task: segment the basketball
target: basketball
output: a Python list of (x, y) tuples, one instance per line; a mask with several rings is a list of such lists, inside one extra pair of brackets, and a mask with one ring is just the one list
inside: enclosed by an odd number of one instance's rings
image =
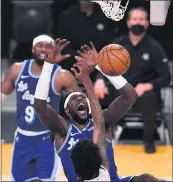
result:
[(117, 44), (110, 44), (104, 47), (103, 47), (99, 53), (98, 58), (98, 65), (102, 72), (105, 74), (109, 76), (117, 76), (122, 75), (129, 69), (131, 61), (130, 55), (128, 51), (122, 46)]

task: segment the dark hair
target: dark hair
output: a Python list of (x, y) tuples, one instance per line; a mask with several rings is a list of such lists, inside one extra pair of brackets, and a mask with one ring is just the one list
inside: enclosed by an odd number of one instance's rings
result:
[(101, 156), (99, 147), (91, 140), (86, 139), (82, 139), (73, 147), (71, 153), (71, 157), (76, 174), (83, 180), (89, 180), (95, 178), (99, 174), (99, 170), (103, 161), (102, 156)]
[(133, 11), (138, 10), (142, 11), (146, 13), (146, 17), (148, 21), (149, 18), (148, 13), (146, 9), (142, 7), (137, 7), (130, 9), (128, 12), (127, 19), (130, 19), (131, 14)]

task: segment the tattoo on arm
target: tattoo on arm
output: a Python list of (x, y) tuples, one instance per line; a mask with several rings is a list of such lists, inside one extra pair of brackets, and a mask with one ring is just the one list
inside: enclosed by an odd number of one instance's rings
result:
[(107, 169), (108, 167), (108, 162), (106, 148), (106, 137), (105, 128), (105, 124), (94, 124), (94, 130), (95, 130), (93, 134), (94, 137), (96, 141), (96, 144), (99, 146), (101, 155), (103, 160), (103, 164)]
[(89, 80), (90, 81), (86, 84), (84, 84), (90, 103), (91, 108), (92, 116), (94, 120), (94, 126), (93, 139), (94, 143), (95, 143), (99, 146), (100, 150), (103, 160), (103, 164), (107, 169), (108, 167), (108, 163), (106, 151), (106, 139), (105, 128), (104, 119), (101, 107), (99, 102), (94, 93), (94, 90), (91, 81)]

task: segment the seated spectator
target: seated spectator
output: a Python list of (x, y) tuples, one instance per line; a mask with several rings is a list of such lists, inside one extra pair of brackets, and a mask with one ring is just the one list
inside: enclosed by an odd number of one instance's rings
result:
[[(156, 113), (158, 112), (161, 105), (161, 89), (169, 84), (171, 78), (168, 66), (168, 60), (166, 55), (163, 49), (160, 44), (146, 33), (149, 25), (148, 14), (146, 10), (140, 7), (136, 7), (138, 8), (131, 9), (128, 14), (127, 24), (129, 31), (126, 35), (116, 38), (112, 43), (120, 44), (126, 48), (129, 52), (131, 56), (131, 65), (128, 71), (123, 75), (135, 88), (138, 95), (138, 99), (134, 105), (134, 108), (138, 111), (142, 113), (144, 122), (144, 135), (143, 135), (145, 150), (148, 153), (154, 153), (156, 150), (154, 141), (155, 141), (154, 137), (156, 122)], [(101, 95), (104, 98), (106, 87), (105, 83), (102, 77), (95, 83), (95, 92), (101, 99)], [(105, 98), (102, 102), (105, 100), (107, 101), (103, 103), (109, 104), (109, 99), (117, 95), (110, 90), (110, 96)]]
[[(68, 70), (70, 70), (73, 65), (75, 61), (74, 56), (77, 55), (77, 50), (82, 46), (86, 44), (89, 44), (90, 41), (93, 41), (98, 51), (104, 46), (108, 44), (114, 37), (116, 33), (115, 29), (117, 25), (115, 22), (109, 19), (104, 15), (99, 6), (95, 3), (93, 3), (89, 0), (79, 0), (79, 3), (70, 7), (63, 12), (60, 16), (58, 26), (58, 31), (59, 37), (64, 38), (70, 40), (70, 44), (65, 48), (65, 52), (72, 55), (69, 59), (65, 60), (61, 63), (60, 63), (62, 67)], [(97, 72), (96, 71), (91, 73), (91, 80), (94, 81)]]

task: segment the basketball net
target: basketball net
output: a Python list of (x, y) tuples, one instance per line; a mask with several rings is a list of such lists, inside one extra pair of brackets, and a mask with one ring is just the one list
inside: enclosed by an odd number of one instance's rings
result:
[(91, 0), (91, 2), (93, 2), (98, 3), (101, 7), (102, 10), (106, 17), (107, 17), (115, 21), (117, 21), (121, 20), (124, 16), (124, 14), (128, 5), (129, 1), (130, 0), (127, 0), (127, 1), (124, 6), (121, 4), (121, 0)]

